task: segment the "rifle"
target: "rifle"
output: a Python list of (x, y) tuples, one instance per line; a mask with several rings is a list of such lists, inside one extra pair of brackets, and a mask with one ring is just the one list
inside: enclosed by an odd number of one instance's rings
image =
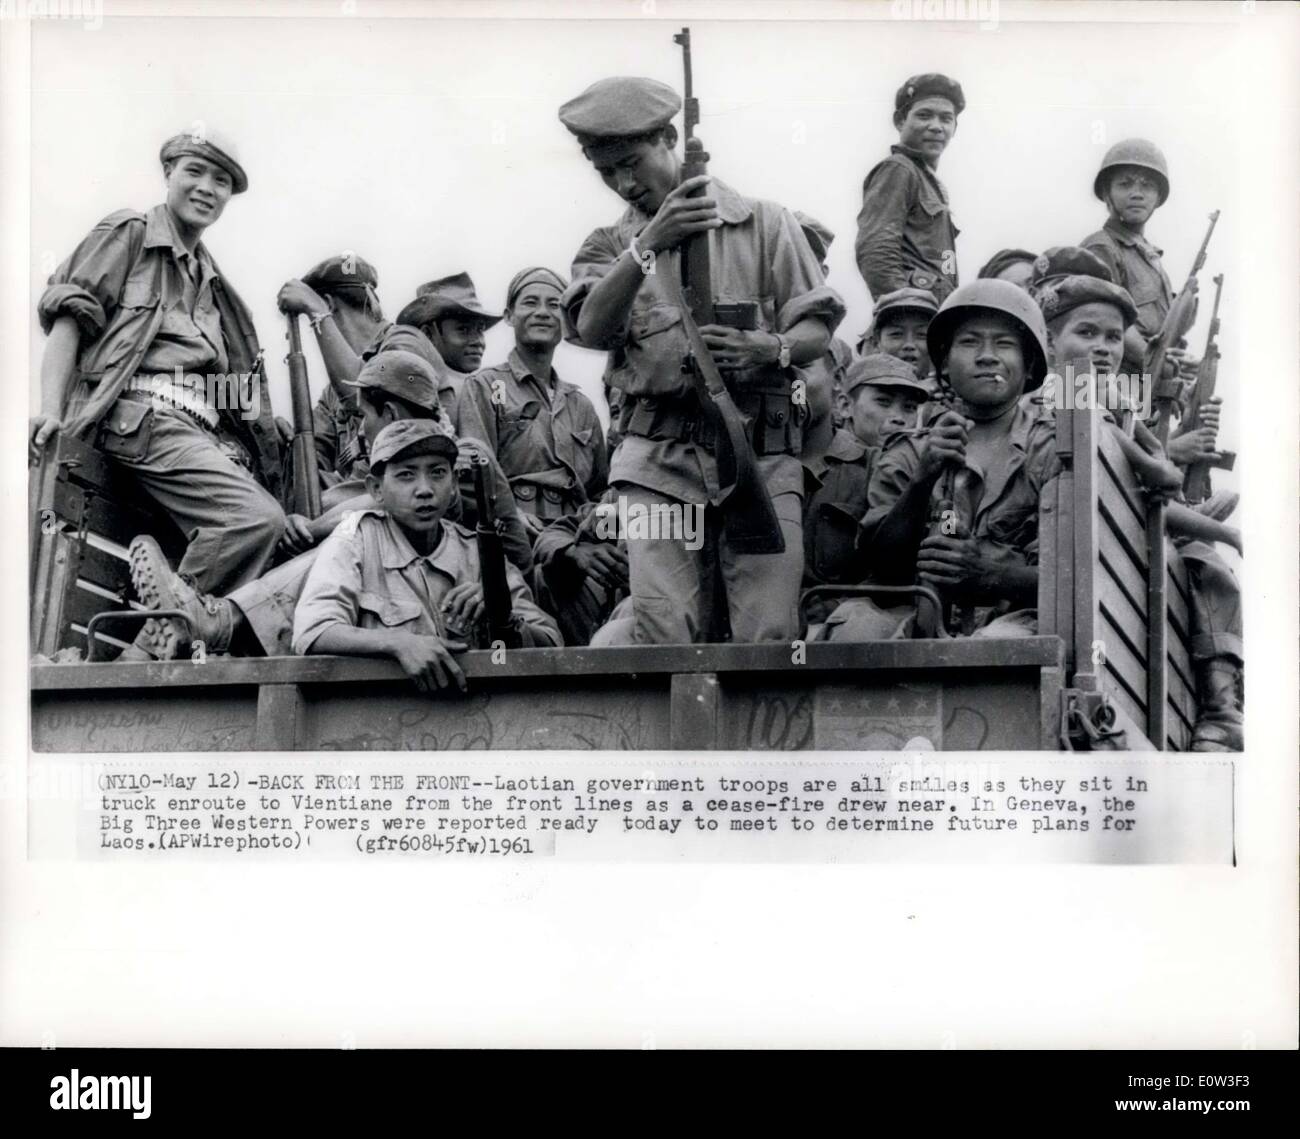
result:
[[(1220, 354), (1217, 339), (1220, 329), (1219, 308), (1224, 276), (1220, 274), (1213, 278), (1215, 294), (1211, 319), (1204, 353), (1199, 364), (1196, 382), (1188, 406), (1186, 430), (1195, 430), (1200, 424), (1201, 411), (1214, 395)], [(1184, 494), (1189, 504), (1199, 504), (1209, 497), (1211, 489), (1210, 468), (1231, 469), (1236, 459), (1233, 452), (1221, 451), (1218, 458), (1196, 461), (1189, 466), (1184, 481)]]
[(321, 513), (320, 490), (312, 406), (305, 358), (302, 351), (297, 314), (289, 313), (287, 335), (289, 350), (286, 360), (288, 365), (294, 434), (292, 445), (292, 503), (294, 511), (309, 518), (317, 518)]
[(1145, 369), (1153, 385), (1153, 406), (1155, 410), (1154, 433), (1162, 445), (1168, 442), (1169, 422), (1173, 404), (1178, 401), (1182, 391), (1181, 384), (1177, 377), (1167, 382), (1164, 378), (1165, 363), (1168, 350), (1184, 338), (1194, 322), (1196, 310), (1197, 276), (1204, 265), (1208, 246), (1219, 216), (1220, 210), (1214, 210), (1209, 216), (1209, 225), (1185, 285), (1174, 300), (1157, 335), (1148, 346)]
[(474, 480), (477, 512), (476, 534), (486, 614), (488, 645), (493, 645), (500, 641), (508, 648), (519, 648), (522, 644), (522, 637), (514, 621), (506, 567), (505, 551), (495, 510), (495, 496), (488, 490), (487, 479), (489, 462), (476, 454), (470, 461)]
[[(956, 605), (949, 595), (937, 585), (929, 584), (942, 603), (938, 611), (925, 596), (918, 596), (915, 635), (921, 638), (933, 638), (945, 635), (969, 634), (973, 633), (975, 613), (973, 608)], [(941, 476), (938, 495), (931, 498), (926, 537), (938, 535), (955, 536), (956, 530), (950, 528), (950, 522), (958, 518), (955, 500), (958, 470), (956, 466), (948, 465)], [(956, 410), (955, 394), (947, 386), (945, 381), (937, 400), (945, 410)], [(927, 428), (916, 431), (918, 435), (929, 434)]]
[[(721, 505), (724, 501), (723, 527), (729, 546), (738, 553), (768, 554), (784, 552), (785, 542), (769, 496), (756, 465), (744, 419), (713, 360), (697, 326), (716, 323), (747, 331), (757, 328), (758, 306), (754, 302), (715, 306), (712, 292), (709, 234), (707, 230), (691, 236), (682, 246), (683, 323), (691, 350), (682, 368), (690, 374), (703, 411), (712, 421), (716, 431)], [(708, 156), (693, 130), (699, 121), (699, 102), (693, 93), (689, 27), (672, 37), (682, 47), (685, 83), (683, 180), (707, 173)], [(669, 273), (670, 291), (678, 290)], [(704, 195), (705, 187), (700, 187), (692, 196)]]

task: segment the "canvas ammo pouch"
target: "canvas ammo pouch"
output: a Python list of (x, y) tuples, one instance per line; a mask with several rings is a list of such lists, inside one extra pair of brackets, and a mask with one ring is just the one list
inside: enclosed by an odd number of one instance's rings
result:
[(97, 439), (97, 447), (108, 455), (125, 460), (142, 460), (147, 453), (152, 429), (153, 408), (149, 403), (119, 398), (101, 422)]

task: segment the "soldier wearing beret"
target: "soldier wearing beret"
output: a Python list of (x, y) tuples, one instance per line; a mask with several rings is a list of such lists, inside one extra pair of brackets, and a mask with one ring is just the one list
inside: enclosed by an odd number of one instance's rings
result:
[(458, 401), (467, 377), (481, 367), (487, 331), (501, 320), (501, 314), (488, 312), (478, 299), (475, 287), (468, 273), (462, 272), (421, 284), (417, 290), (417, 297), (399, 313), (398, 323), (415, 327), (425, 334), (436, 347), (445, 363), (444, 384), (453, 390), (452, 407)]
[(146, 493), (168, 513), (189, 542), (179, 568), (203, 588), (224, 590), (254, 578), (270, 563), (286, 524), (281, 507), (283, 454), (260, 361), (261, 354), (248, 309), (213, 260), (202, 238), (249, 182), (231, 144), (212, 132), (197, 131), (168, 138), (160, 152), (167, 201), (144, 213), (123, 209), (102, 220), (53, 274), (38, 306), (39, 322), (49, 338), (42, 365), (42, 404), (30, 427), (30, 459), (35, 464), (58, 431), (87, 440), (125, 468)]
[[(358, 375), (364, 362), (381, 351), (399, 349), (417, 354), (440, 374), (446, 367), (436, 349), (418, 329), (384, 319), (377, 291), (379, 276), (369, 261), (351, 252), (330, 257), (312, 267), (302, 278), (289, 280), (281, 289), (276, 301), (283, 312), (304, 315), (314, 331), (329, 380), (314, 409), (314, 430), (323, 484), (322, 506), (326, 509), (359, 491), (367, 470), (356, 395), (350, 384)], [(290, 518), (291, 540), (301, 532), (302, 521)], [(337, 489), (341, 483), (353, 484), (344, 491)]]
[(929, 400), (929, 392), (909, 363), (889, 354), (873, 353), (854, 361), (847, 370), (845, 383), (850, 429), (838, 429), (826, 457), (818, 488), (810, 495), (805, 515), (805, 586), (861, 580), (864, 572), (857, 541), (859, 521), (868, 510), (867, 492), (874, 460), (886, 440), (897, 432), (916, 429), (919, 409)]
[(789, 639), (797, 630), (797, 599), (802, 570), (802, 436), (807, 408), (794, 405), (791, 369), (821, 358), (844, 312), (793, 214), (777, 204), (744, 197), (711, 175), (683, 181), (672, 118), (682, 104), (676, 91), (651, 79), (618, 78), (599, 81), (560, 109), (560, 117), (602, 179), (628, 206), (615, 224), (594, 229), (577, 253), (563, 303), (569, 336), (584, 347), (612, 352), (612, 384), (622, 390), (621, 440), (609, 477), (632, 510), (661, 513), (716, 506), (720, 485), (712, 422), (700, 404), (683, 364), (690, 352), (677, 293), (666, 281), (680, 278), (682, 240), (708, 230), (714, 296), (756, 304), (758, 329), (743, 330), (717, 325), (701, 326), (701, 335), (743, 413), (752, 417), (757, 469), (765, 482), (785, 540), (784, 554), (737, 554), (721, 534), (696, 551), (671, 538), (628, 541), (635, 636), (640, 643), (677, 643), (708, 639), (715, 596), (715, 565), (720, 568), (732, 638), (744, 642)]
[(533, 532), (597, 499), (605, 490), (609, 470), (605, 444), (595, 409), (579, 388), (559, 378), (551, 363), (563, 333), (560, 304), (568, 282), (548, 268), (532, 266), (517, 273), (508, 287), (505, 316), (515, 336), (515, 346), (505, 364), (483, 369), (468, 378), (460, 395), (458, 417), (461, 433), (481, 440), (498, 459), (510, 480), (515, 497)]
[(859, 271), (875, 299), (907, 286), (929, 291), (941, 302), (958, 283), (955, 241), (958, 232), (950, 215), (947, 192), (935, 173), (941, 156), (952, 137), (966, 102), (959, 83), (940, 74), (922, 74), (908, 79), (896, 92), (894, 122), (900, 136), (889, 156), (871, 169), (864, 182), (863, 203), (858, 218), (856, 255)]
[[(1242, 748), (1243, 655), (1240, 586), (1230, 567), (1213, 545), (1221, 541), (1241, 551), (1241, 532), (1176, 500), (1166, 510), (1166, 530), (1188, 569), (1190, 648), (1196, 684), (1197, 714), (1190, 747), (1191, 751), (1228, 751)], [(1047, 321), (1049, 353), (1058, 369), (1068, 361), (1088, 357), (1099, 377), (1113, 377), (1123, 358), (1125, 332), (1138, 318), (1138, 310), (1125, 290), (1099, 276), (1068, 275), (1053, 277), (1035, 291)], [(1131, 436), (1108, 410), (1104, 419), (1141, 482), (1166, 494), (1180, 496), (1185, 463), (1170, 455), (1140, 421), (1133, 424)], [(1049, 251), (1047, 268), (1086, 265), (1086, 251), (1068, 249)], [(1207, 429), (1208, 439), (1198, 439), (1196, 452), (1181, 446), (1179, 454), (1213, 457), (1215, 431)], [(1104, 389), (1103, 405), (1112, 410), (1118, 405), (1113, 391)]]
[(881, 352), (897, 358), (911, 365), (916, 375), (933, 395), (937, 386), (933, 380), (926, 333), (930, 322), (940, 307), (933, 293), (926, 290), (904, 288), (879, 298), (873, 311), (873, 320), (860, 345), (861, 353)]
[[(474, 532), (444, 518), (457, 493), (454, 471), (457, 443), (445, 421), (424, 419), (395, 422), (385, 427), (373, 440), (367, 487), (378, 506), (351, 514), (325, 541), (308, 575), (294, 616), (294, 652), (392, 657), (423, 692), (454, 686), (464, 691), (467, 683), (454, 657), (474, 642), (485, 648), (485, 611), (478, 549)], [(536, 606), (518, 569), (506, 563), (514, 619), (524, 647), (557, 646), (562, 642), (554, 621)]]
[[(191, 628), (209, 653), (230, 652), (239, 655), (287, 655), (291, 650), (293, 613), (307, 576), (319, 554), (321, 544), (354, 511), (375, 509), (378, 505), (363, 482), (353, 497), (306, 521), (305, 551), (223, 596), (204, 593), (172, 571), (154, 539), (140, 536), (130, 546), (130, 565), (136, 593), (148, 609), (180, 609), (188, 615)], [(356, 380), (348, 383), (358, 400), (360, 431), (368, 446), (392, 423), (433, 421), (444, 435), (452, 432), (436, 396), (437, 377), (427, 360), (398, 348), (377, 354), (363, 366)], [(525, 575), (532, 571), (532, 547), (503, 473), (489, 455), (488, 475), (508, 560)], [(152, 621), (140, 641), (141, 648), (158, 659), (171, 659), (179, 653), (181, 626), (169, 620)], [(475, 516), (466, 508), (474, 499), (473, 480), (459, 445), (456, 462), (460, 494), (447, 507), (447, 521), (463, 522)]]
[(997, 279), (1007, 281), (1022, 288), (1027, 288), (1034, 274), (1034, 267), (1037, 257), (1034, 253), (1022, 249), (1013, 248), (1000, 250), (977, 273), (977, 279)]

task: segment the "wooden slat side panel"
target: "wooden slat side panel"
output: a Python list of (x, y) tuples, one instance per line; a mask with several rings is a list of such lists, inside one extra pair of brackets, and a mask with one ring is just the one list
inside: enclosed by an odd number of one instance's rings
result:
[(1103, 634), (1102, 640), (1105, 647), (1105, 662), (1107, 669), (1116, 680), (1125, 686), (1136, 703), (1145, 711), (1146, 707), (1146, 668), (1129, 646), (1121, 632), (1110, 619), (1107, 612), (1103, 609), (1100, 624)]
[(1144, 521), (1146, 506), (1144, 494), (1123, 453), (1112, 429), (1103, 427), (1099, 432), (1099, 456), (1105, 484), (1115, 489), (1117, 502), (1122, 501), (1127, 505), (1135, 522), (1140, 524)]

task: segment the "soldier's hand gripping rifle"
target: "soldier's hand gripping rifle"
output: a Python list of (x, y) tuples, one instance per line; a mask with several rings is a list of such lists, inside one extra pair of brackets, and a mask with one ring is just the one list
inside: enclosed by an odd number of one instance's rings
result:
[(287, 315), (289, 350), (287, 357), (294, 434), (292, 445), (292, 511), (311, 519), (318, 517), (321, 511), (319, 478), (314, 430), (313, 411), (305, 359), (302, 350), (297, 313)]
[[(1217, 341), (1220, 325), (1218, 314), (1224, 277), (1220, 274), (1213, 278), (1215, 289), (1213, 308), (1205, 349), (1198, 368), (1197, 378), (1188, 406), (1185, 430), (1194, 430), (1200, 426), (1201, 412), (1214, 397), (1220, 353)], [(1235, 453), (1220, 450), (1216, 458), (1196, 461), (1189, 465), (1184, 482), (1184, 494), (1189, 504), (1198, 504), (1206, 500), (1211, 494), (1210, 468), (1231, 469), (1235, 461)]]
[[(691, 235), (682, 245), (682, 280), (685, 296), (679, 300), (691, 353), (682, 367), (690, 373), (703, 412), (714, 421), (724, 529), (730, 548), (741, 553), (781, 553), (786, 546), (770, 497), (759, 474), (744, 420), (699, 331), (699, 325), (718, 324), (745, 330), (757, 328), (757, 307), (755, 303), (715, 306), (712, 291), (708, 230)], [(689, 27), (672, 38), (682, 47), (685, 79), (683, 180), (706, 174), (708, 155), (693, 131), (699, 120), (699, 103), (693, 92)], [(669, 291), (681, 292), (669, 274)], [(692, 196), (703, 196), (706, 187), (700, 187)]]
[(1153, 432), (1163, 446), (1168, 441), (1171, 412), (1182, 391), (1181, 382), (1177, 377), (1167, 381), (1164, 376), (1167, 352), (1185, 338), (1195, 320), (1196, 310), (1197, 276), (1204, 265), (1207, 251), (1220, 211), (1216, 210), (1209, 215), (1209, 225), (1185, 284), (1174, 300), (1158, 334), (1148, 345), (1145, 364), (1145, 369), (1152, 382), (1152, 404), (1155, 412)]
[[(942, 605), (937, 611), (929, 599), (918, 597), (916, 619), (914, 624), (915, 636), (919, 638), (930, 638), (960, 634), (969, 635), (973, 631), (975, 614), (973, 608), (955, 604), (948, 590), (933, 581), (924, 581), (941, 599)], [(956, 482), (960, 467), (947, 463), (940, 478), (937, 495), (932, 495), (926, 537), (936, 536), (961, 537), (959, 517), (956, 505)], [(941, 385), (937, 401), (944, 411), (958, 410), (955, 394), (945, 381)]]
[(505, 550), (495, 510), (495, 495), (488, 489), (489, 461), (476, 454), (470, 460), (474, 480), (477, 512), (476, 532), (489, 647), (501, 641), (507, 648), (521, 648), (522, 638), (513, 614), (507, 575)]

